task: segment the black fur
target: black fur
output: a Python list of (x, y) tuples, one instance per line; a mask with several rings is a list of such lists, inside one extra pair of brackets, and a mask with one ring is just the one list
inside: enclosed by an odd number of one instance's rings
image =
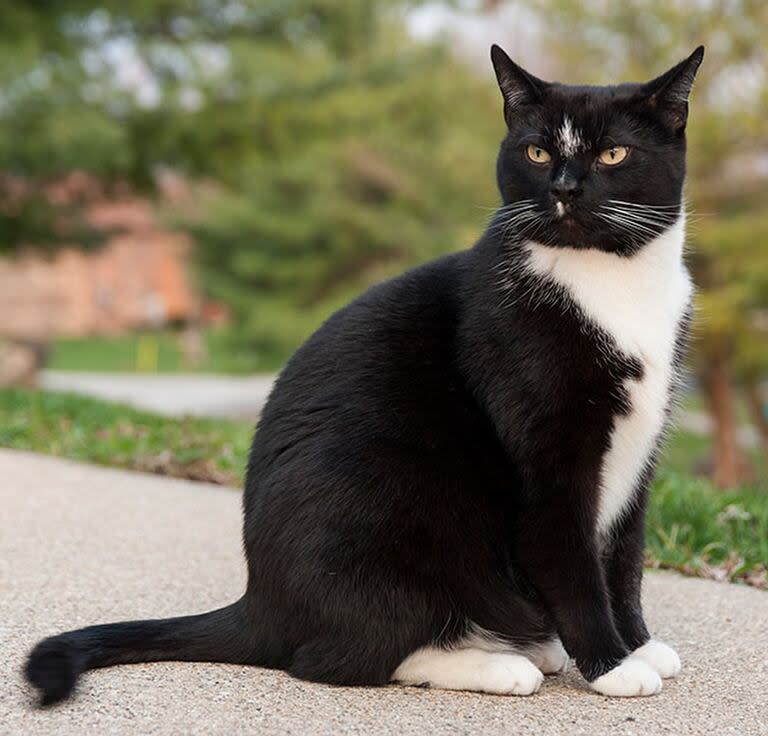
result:
[[(498, 158), (497, 177), (504, 205), (531, 197), (544, 213), (549, 213), (534, 233), (530, 222), (527, 230), (540, 242), (555, 246), (590, 247), (630, 255), (641, 247), (648, 238), (636, 236), (597, 216), (596, 210), (609, 199), (645, 203), (668, 208), (668, 214), (658, 213), (658, 223), (645, 223), (659, 233), (676, 219), (685, 175), (685, 129), (688, 97), (696, 71), (703, 57), (702, 47), (667, 73), (646, 84), (629, 83), (604, 87), (574, 86), (542, 82), (513, 64), (499, 47), (493, 46), (492, 57), (505, 101), (505, 114), (509, 129)], [(567, 161), (560, 158), (555, 140), (564, 110), (583, 132), (590, 148)], [(552, 188), (559, 179), (578, 187), (581, 196), (568, 203), (570, 217), (560, 221), (551, 212)], [(599, 151), (611, 145), (629, 146), (630, 152), (625, 163), (612, 167), (602, 166), (597, 157)], [(539, 145), (552, 154), (552, 162), (546, 166), (531, 165), (526, 159), (526, 144)]]
[[(284, 669), (299, 678), (337, 684), (384, 685), (407, 654), (428, 643), (450, 644), (476, 625), (522, 646), (558, 635), (589, 681), (606, 672), (649, 637), (640, 608), (644, 513), (652, 462), (637, 489), (635, 503), (605, 539), (595, 534), (598, 476), (615, 418), (631, 410), (623, 382), (641, 377), (642, 367), (587, 321), (565, 293), (544, 294), (540, 280), (519, 270), (526, 231), (502, 208), (475, 248), (439, 259), (374, 288), (334, 315), (294, 354), (279, 378), (263, 414), (250, 454), (244, 501), (244, 537), (249, 577), (246, 595), (232, 606), (200, 616), (89, 627), (44, 640), (31, 653), (25, 673), (49, 704), (68, 696), (82, 671), (115, 664), (166, 659), (235, 662)], [(535, 203), (539, 238), (544, 243), (609, 249), (630, 258), (647, 240), (589, 216), (588, 208), (608, 198), (679, 206), (684, 175), (686, 98), (701, 52), (650, 84), (595, 88), (547, 84), (522, 71), (494, 46), (493, 60), (504, 96), (509, 131), (499, 152), (498, 181), (505, 205), (528, 198)], [(560, 162), (553, 136), (565, 109), (591, 143), (571, 161)], [(562, 175), (580, 189), (565, 223), (552, 213)], [(611, 145), (631, 146), (628, 161), (607, 172), (594, 162), (600, 148)], [(525, 147), (531, 140), (553, 152), (548, 167), (526, 160)], [(660, 233), (674, 217), (653, 226)]]

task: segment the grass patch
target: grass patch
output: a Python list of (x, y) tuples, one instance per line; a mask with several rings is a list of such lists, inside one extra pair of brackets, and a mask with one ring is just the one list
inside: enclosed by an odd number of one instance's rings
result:
[(50, 393), (15, 390), (0, 390), (0, 446), (33, 451), (90, 462), (224, 484), (239, 485), (253, 429), (248, 423), (193, 418), (171, 419), (119, 405), (66, 393)]
[[(253, 429), (249, 423), (225, 420), (167, 418), (116, 404), (69, 394), (43, 393), (18, 390), (0, 390), (0, 446), (23, 449), (96, 463), (230, 485), (240, 485)], [(705, 480), (692, 477), (691, 469), (707, 450), (707, 438), (679, 431), (672, 436), (654, 487), (647, 522), (647, 564), (652, 567), (676, 569), (687, 574), (726, 580), (738, 580), (767, 589), (766, 570), (768, 566), (768, 494), (755, 486), (722, 493)]]
[(178, 372), (185, 368), (177, 334), (169, 331), (155, 332), (135, 333), (110, 337), (95, 338), (89, 337), (60, 339), (53, 343), (48, 368), (60, 370), (111, 372)]
[(768, 565), (768, 494), (756, 488), (747, 487), (729, 491), (720, 491), (705, 480), (662, 467), (654, 484), (646, 525), (647, 561), (650, 566), (675, 569), (687, 574), (723, 580), (741, 580), (757, 587), (768, 588), (766, 569)]
[(247, 348), (233, 339), (233, 335), (226, 330), (211, 330), (203, 334), (206, 356), (200, 365), (190, 365), (185, 359), (181, 346), (182, 336), (179, 331), (163, 330), (138, 332), (110, 337), (88, 337), (59, 339), (53, 343), (47, 367), (56, 370), (100, 372), (154, 373), (197, 372), (243, 374), (269, 372), (275, 372), (281, 368), (287, 356), (284, 346), (263, 343)]

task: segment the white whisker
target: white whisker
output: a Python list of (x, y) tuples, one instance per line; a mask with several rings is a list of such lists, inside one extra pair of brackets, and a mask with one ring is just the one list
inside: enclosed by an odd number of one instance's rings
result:
[(670, 213), (665, 215), (649, 215), (644, 213), (640, 214), (615, 207), (602, 206), (599, 208), (603, 211), (623, 216), (631, 220), (646, 224), (660, 226), (671, 225), (677, 218)]
[(639, 234), (643, 234), (653, 236), (657, 234), (656, 231), (644, 225), (625, 221), (615, 217), (603, 214), (596, 213), (598, 217), (606, 221), (619, 226), (625, 230)]
[(683, 204), (658, 205), (635, 202), (624, 201), (622, 200), (609, 199), (608, 202), (612, 204), (621, 205), (631, 207), (658, 210), (679, 210)]
[(604, 220), (620, 226), (627, 230), (640, 234), (655, 236), (659, 234), (659, 227), (654, 228), (642, 223), (638, 222), (633, 218), (631, 219), (618, 214), (597, 210), (594, 214)]

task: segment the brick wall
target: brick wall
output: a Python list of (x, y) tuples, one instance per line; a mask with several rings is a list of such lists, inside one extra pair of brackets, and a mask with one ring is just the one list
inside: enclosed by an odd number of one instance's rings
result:
[(84, 252), (74, 247), (64, 248), (51, 258), (31, 251), (13, 259), (0, 257), (0, 336), (45, 339), (50, 337), (113, 333), (191, 319), (200, 313), (200, 300), (195, 291), (188, 269), (189, 241), (184, 235), (166, 231), (154, 225), (149, 205), (135, 201), (99, 205), (90, 209), (88, 215), (93, 226), (105, 229), (123, 228), (121, 232), (110, 236), (102, 247), (93, 252)]

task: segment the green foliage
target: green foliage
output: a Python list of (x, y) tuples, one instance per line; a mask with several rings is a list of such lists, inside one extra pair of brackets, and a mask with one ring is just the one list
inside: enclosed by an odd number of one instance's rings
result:
[[(164, 212), (171, 222), (195, 235), (201, 288), (232, 307), (235, 327), (216, 344), (237, 359), (231, 368), (275, 369), (326, 316), (369, 285), (418, 262), (471, 244), (483, 225), (484, 209), (497, 201), (492, 174), (496, 145), (503, 132), (499, 100), (488, 69), (482, 81), (438, 43), (419, 44), (405, 34), (403, 15), (415, 3), (407, 0), (147, 0), (53, 1), (6, 0), (0, 38), (0, 252), (48, 240), (52, 245), (85, 237), (81, 222), (61, 233), (62, 214), (40, 195), (20, 202), (7, 195), (15, 177), (36, 186), (74, 168), (91, 172), (107, 185), (152, 193), (160, 171), (170, 168), (194, 183), (194, 207)], [(651, 78), (704, 42), (708, 50), (691, 99), (689, 200), (692, 206), (690, 260), (699, 289), (696, 360), (700, 368), (716, 353), (743, 379), (756, 384), (768, 371), (768, 282), (766, 177), (761, 174), (768, 131), (765, 41), (768, 4), (744, 0), (712, 3), (708, 11), (662, 0), (547, 0), (528, 4), (544, 29), (548, 69), (565, 82)], [(160, 353), (160, 366), (175, 359)]]
[[(503, 132), (497, 94), (439, 46), (414, 43), (403, 31), (403, 12), (413, 3), (396, 0), (242, 0), (233, 4), (187, 0), (46, 4), (46, 13), (32, 0), (12, 0), (5, 18), (8, 66), (0, 70), (0, 171), (40, 181), (75, 168), (91, 172), (107, 183), (128, 182), (133, 189), (152, 190), (158, 169), (168, 166), (191, 180), (214, 182), (194, 216), (168, 213), (175, 224), (197, 236), (201, 287), (233, 308), (240, 348), (286, 357), (328, 313), (367, 286), (412, 264), (472, 243), (497, 197), (492, 176), (496, 144)], [(12, 208), (0, 216), (0, 251), (29, 242), (58, 241), (54, 214), (35, 202), (33, 214)], [(138, 87), (124, 78), (127, 67), (144, 79)]]
[(244, 342), (259, 349), (281, 350), (285, 356), (334, 309), (369, 284), (413, 264), (469, 244), (478, 233), (484, 216), (481, 207), (497, 200), (490, 173), (501, 126), (496, 95), (438, 49), (422, 49), (388, 35), (386, 47), (373, 43), (351, 68), (349, 59), (327, 44), (303, 50), (237, 49), (237, 65), (244, 75), (256, 69), (271, 81), (264, 93), (259, 86), (239, 109), (239, 118), (217, 138), (231, 140), (247, 135), (230, 170), (219, 170), (217, 180), (225, 185), (209, 203), (206, 216), (191, 226), (197, 239), (204, 289), (233, 307)]
[(768, 243), (768, 215), (761, 211), (730, 214), (713, 222), (698, 234), (697, 239), (701, 276), (708, 288), (702, 291), (699, 300), (702, 316), (704, 339), (710, 342), (717, 340), (732, 346), (735, 367), (741, 376), (757, 379), (768, 372), (768, 326), (757, 317), (768, 310), (768, 258), (764, 254), (764, 243)]

